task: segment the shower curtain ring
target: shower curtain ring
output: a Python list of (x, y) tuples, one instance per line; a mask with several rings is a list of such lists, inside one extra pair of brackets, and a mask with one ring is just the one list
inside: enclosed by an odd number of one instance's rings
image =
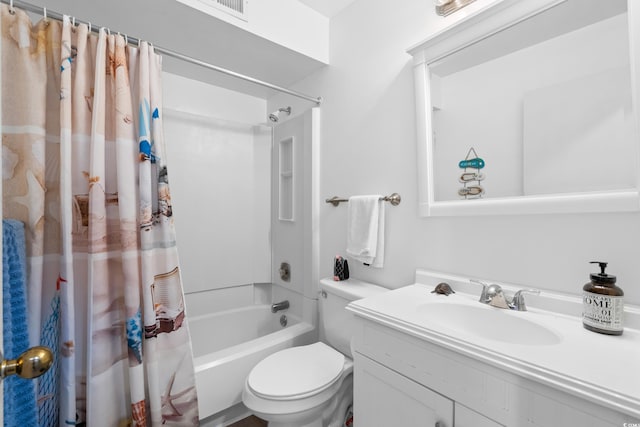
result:
[(88, 35), (90, 35), (92, 31), (92, 25), (90, 21), (88, 24)]
[(13, 16), (16, 13), (14, 7), (13, 0), (10, 0), (9, 7), (9, 11)]
[(45, 7), (43, 7), (43, 18), (46, 23), (48, 19), (47, 14), (47, 8)]
[(129, 45), (128, 44), (128, 38), (127, 34), (124, 34), (125, 46)]

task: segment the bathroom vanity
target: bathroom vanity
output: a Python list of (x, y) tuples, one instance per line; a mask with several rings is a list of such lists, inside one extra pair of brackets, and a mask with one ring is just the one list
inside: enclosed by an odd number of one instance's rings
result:
[[(580, 297), (543, 292), (536, 296), (527, 296), (528, 311), (519, 312), (491, 307), (477, 301), (482, 287), (470, 283), (468, 278), (434, 272), (418, 270), (415, 284), (351, 303), (347, 309), (356, 315), (358, 324), (352, 343), (354, 354), (354, 418), (360, 426), (417, 425), (445, 427), (534, 426), (622, 426), (626, 423), (640, 423), (640, 333), (638, 326), (640, 311), (637, 307), (628, 307), (625, 313), (626, 328), (622, 336), (607, 336), (584, 330), (580, 317), (581, 301)], [(445, 280), (457, 292), (448, 296), (431, 293), (435, 286)], [(512, 295), (518, 289), (505, 285), (506, 294)]]

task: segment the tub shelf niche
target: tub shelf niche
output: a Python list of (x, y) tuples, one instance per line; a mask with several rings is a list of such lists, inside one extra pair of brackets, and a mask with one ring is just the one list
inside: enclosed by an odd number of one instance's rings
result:
[(284, 221), (294, 221), (294, 187), (293, 148), (293, 137), (289, 137), (279, 142), (279, 220)]

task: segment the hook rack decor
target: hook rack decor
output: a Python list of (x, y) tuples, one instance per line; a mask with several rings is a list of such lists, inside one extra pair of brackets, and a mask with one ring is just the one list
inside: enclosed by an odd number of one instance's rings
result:
[[(397, 193), (392, 193), (391, 195), (379, 198), (380, 200), (387, 201), (391, 203), (391, 205), (396, 206), (400, 204), (401, 200), (401, 196)], [(330, 203), (334, 206), (338, 206), (341, 202), (348, 202), (348, 199), (338, 197), (337, 195), (333, 197), (325, 200), (326, 203)]]
[(460, 175), (459, 180), (464, 186), (458, 190), (458, 195), (464, 199), (473, 198), (481, 198), (484, 193), (484, 188), (480, 185), (480, 181), (484, 180), (485, 176), (480, 171), (485, 165), (484, 160), (478, 156), (474, 148), (472, 146), (468, 151), (465, 159), (459, 162), (459, 167), (465, 171)]

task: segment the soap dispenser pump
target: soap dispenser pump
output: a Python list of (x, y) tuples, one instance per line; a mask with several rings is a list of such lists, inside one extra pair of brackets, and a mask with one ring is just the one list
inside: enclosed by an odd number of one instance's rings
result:
[(601, 271), (600, 273), (592, 273), (590, 276), (591, 281), (583, 286), (583, 313), (582, 317), (584, 327), (588, 330), (604, 334), (613, 335), (621, 335), (623, 332), (623, 290), (615, 285), (616, 281), (616, 276), (605, 273), (607, 262), (596, 261), (592, 261), (593, 264), (599, 264)]

